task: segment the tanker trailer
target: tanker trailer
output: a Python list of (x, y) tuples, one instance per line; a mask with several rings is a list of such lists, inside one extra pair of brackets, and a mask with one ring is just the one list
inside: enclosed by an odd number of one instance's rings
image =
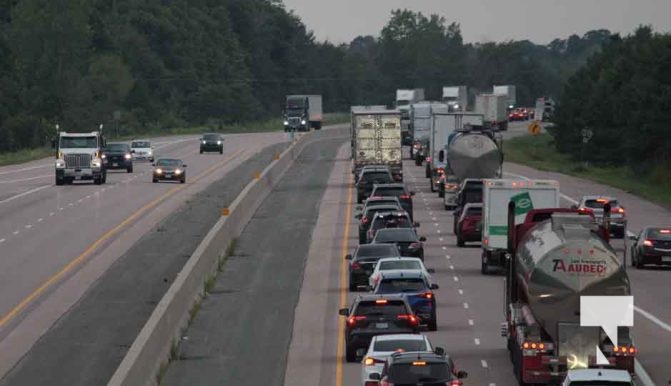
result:
[(445, 147), (446, 154), (449, 172), (454, 175), (460, 180), (467, 178), (495, 178), (501, 176), (501, 167), (503, 160), (503, 154), (494, 134), (490, 131), (472, 128), (465, 128), (467, 129), (457, 131)]
[(596, 224), (591, 214), (563, 208), (533, 210), (528, 212), (524, 223), (515, 226), (515, 203), (511, 201), (508, 206), (508, 230), (509, 264), (506, 281), (505, 302), (507, 320), (502, 324), (501, 333), (508, 341), (508, 347), (516, 376), (520, 385), (537, 384), (556, 384), (562, 381), (567, 371), (572, 369), (600, 367), (596, 363), (596, 346), (600, 349), (612, 368), (627, 370), (633, 374), (636, 349), (633, 344), (628, 327), (618, 327), (618, 346), (614, 346), (601, 327), (580, 327), (580, 296), (630, 296), (630, 281), (614, 250), (608, 243), (606, 230)]

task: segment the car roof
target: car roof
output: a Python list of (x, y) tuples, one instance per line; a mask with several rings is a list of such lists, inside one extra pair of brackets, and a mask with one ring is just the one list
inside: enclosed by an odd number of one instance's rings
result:
[(379, 341), (389, 341), (402, 339), (413, 340), (421, 341), (428, 340), (428, 336), (421, 334), (386, 334), (382, 335), (377, 335), (373, 337), (374, 340)]
[(401, 300), (406, 301), (407, 297), (405, 294), (360, 294), (355, 298), (355, 302), (366, 301), (373, 301), (382, 299), (391, 300)]
[(150, 140), (144, 139), (134, 139), (130, 141), (132, 142), (130, 143), (137, 142), (151, 142)]
[(632, 380), (631, 376), (627, 370), (609, 369), (576, 369), (567, 371), (567, 380), (574, 381), (590, 381), (603, 380), (627, 382), (633, 381)]
[(415, 261), (417, 260), (421, 262), (421, 259), (416, 257), (400, 256), (395, 256), (393, 257), (386, 257), (379, 260), (382, 261), (395, 261), (402, 260), (411, 261)]
[(398, 197), (394, 196), (374, 196), (366, 199), (366, 202), (371, 202), (389, 200), (393, 200), (397, 201), (399, 200)]
[(396, 216), (401, 217), (399, 216), (409, 217), (409, 214), (405, 211), (394, 210), (394, 211), (377, 212), (375, 215), (376, 218), (382, 218), (390, 216)]
[(433, 352), (423, 351), (419, 352), (397, 352), (391, 355), (390, 360), (392, 362), (399, 362), (401, 363), (417, 361), (418, 359), (434, 363), (445, 363), (449, 365), (451, 364), (448, 355), (439, 355)]
[(421, 270), (411, 269), (397, 269), (393, 270), (385, 270), (382, 274), (382, 279), (390, 279), (411, 278), (424, 278), (424, 274)]
[(405, 188), (405, 185), (402, 183), (388, 183), (384, 184), (374, 184), (374, 188), (379, 187), (401, 187)]
[(464, 209), (473, 208), (481, 208), (483, 207), (483, 203), (467, 203), (464, 207)]

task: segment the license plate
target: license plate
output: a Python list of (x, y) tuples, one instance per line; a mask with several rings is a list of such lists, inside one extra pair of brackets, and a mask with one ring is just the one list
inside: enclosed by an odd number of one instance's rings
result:
[(167, 174), (165, 175), (167, 178), (171, 178), (172, 176), (172, 174)]
[(379, 329), (387, 329), (388, 327), (388, 323), (376, 323), (376, 328)]
[(115, 162), (111, 165), (114, 167), (117, 167), (118, 165), (119, 164)]
[(671, 257), (667, 256), (663, 256), (665, 257), (662, 257), (662, 262), (671, 262)]
[(81, 175), (76, 175), (75, 178), (75, 180), (81, 180)]

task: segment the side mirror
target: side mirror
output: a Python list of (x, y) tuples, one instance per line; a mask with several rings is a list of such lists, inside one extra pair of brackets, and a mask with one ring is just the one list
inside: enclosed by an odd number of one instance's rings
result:
[(352, 256), (351, 254), (347, 254), (346, 256), (345, 254), (345, 259), (348, 260), (352, 260)]
[(183, 167), (185, 168), (189, 165), (184, 164)]
[(445, 352), (444, 348), (440, 347), (435, 347), (434, 352), (436, 354), (441, 356), (445, 354)]
[(435, 289), (439, 289), (439, 285), (434, 283), (430, 284), (430, 289), (434, 290)]
[(417, 228), (418, 227), (420, 227), (420, 223), (419, 222), (415, 222), (414, 221), (413, 226)]
[(578, 206), (576, 205), (572, 205), (570, 208), (573, 210), (577, 210), (578, 208)]
[(461, 370), (457, 372), (457, 378), (462, 379), (467, 378), (468, 374), (466, 371)]
[(340, 309), (339, 310), (339, 315), (345, 316), (349, 316), (349, 309), (347, 308), (342, 308)]
[(427, 272), (430, 273), (435, 273), (435, 269), (433, 268), (427, 268)]
[(373, 380), (377, 380), (377, 381), (381, 380), (381, 374), (376, 372), (369, 374), (369, 379)]
[(426, 237), (423, 236), (419, 238), (419, 241), (424, 242), (427, 240)]
[(361, 219), (362, 218), (362, 214), (356, 214), (355, 217), (357, 219)]

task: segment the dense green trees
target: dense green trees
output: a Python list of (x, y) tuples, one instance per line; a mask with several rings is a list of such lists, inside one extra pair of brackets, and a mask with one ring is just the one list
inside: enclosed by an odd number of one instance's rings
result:
[(529, 105), (540, 95), (559, 95), (561, 84), (611, 35), (606, 31), (593, 31), (582, 37), (573, 36), (566, 40), (557, 40), (545, 47), (525, 42), (464, 44), (459, 26), (435, 15), (428, 16), (404, 10), (394, 11), (379, 37), (362, 36), (345, 45), (318, 42), (296, 15), (286, 11), (278, 0), (0, 0), (0, 152), (44, 144), (58, 121), (66, 130), (91, 130), (101, 123), (112, 128), (115, 115), (120, 117), (121, 134), (164, 127), (239, 122), (279, 115), (285, 93), (323, 93), (326, 111), (346, 111), (352, 104), (388, 104), (393, 100), (395, 88), (424, 86), (430, 98), (439, 98), (442, 85), (467, 84), (475, 90), (486, 91), (494, 83), (512, 83), (518, 85), (518, 101)]
[[(629, 167), (638, 173), (649, 172), (660, 182), (668, 183), (671, 173), (671, 73), (671, 36), (656, 34), (648, 27), (641, 27), (632, 35), (623, 39), (616, 35), (612, 36), (601, 52), (591, 57), (585, 66), (580, 69), (567, 81), (557, 119), (558, 126), (552, 133), (559, 150), (593, 163)], [(594, 136), (583, 146), (582, 129), (590, 129)]]

